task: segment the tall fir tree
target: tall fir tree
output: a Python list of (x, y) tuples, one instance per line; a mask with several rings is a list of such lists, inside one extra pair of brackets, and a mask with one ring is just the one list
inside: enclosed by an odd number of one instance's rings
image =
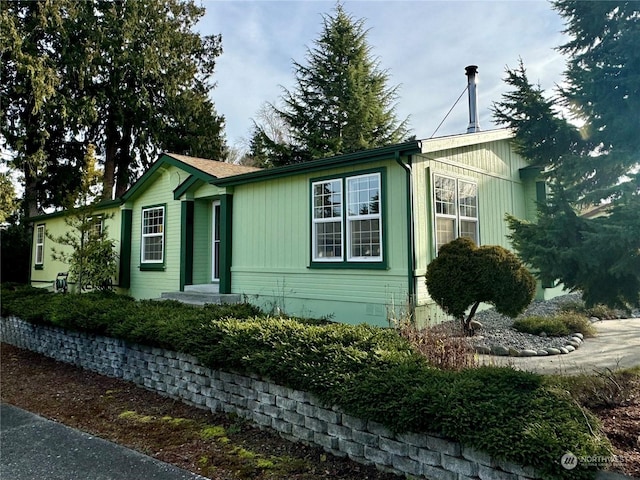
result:
[[(523, 156), (540, 168), (549, 188), (547, 204), (540, 205), (538, 222), (529, 223), (510, 217), (511, 239), (522, 258), (536, 269), (544, 282), (558, 281), (568, 288), (581, 292), (588, 305), (603, 303), (613, 307), (631, 308), (640, 304), (640, 142), (632, 127), (639, 124), (640, 55), (637, 48), (640, 37), (640, 17), (631, 2), (622, 2), (559, 0), (553, 5), (566, 20), (566, 31), (572, 39), (558, 49), (568, 55), (568, 67), (565, 73), (566, 86), (558, 90), (555, 97), (547, 99), (542, 90), (529, 82), (523, 65), (507, 72), (507, 83), (515, 89), (493, 107), (496, 119), (514, 129), (516, 147)], [(581, 215), (585, 208), (604, 205), (605, 215), (593, 219)], [(573, 115), (580, 127), (564, 118), (563, 111)]]
[(267, 128), (257, 124), (252, 137), (252, 155), (261, 159), (262, 164), (275, 166), (294, 163), (396, 143), (405, 140), (408, 133), (407, 120), (398, 121), (395, 111), (395, 104), (398, 98), (397, 87), (388, 87), (389, 74), (380, 68), (378, 60), (372, 56), (363, 19), (356, 20), (346, 12), (341, 4), (337, 4), (333, 15), (323, 15), (323, 29), (313, 48), (307, 50), (307, 64), (293, 62), (297, 85), (292, 91), (286, 90), (282, 97), (282, 108), (271, 105), (271, 109), (288, 131), (286, 136), (291, 138), (291, 142), (282, 142), (270, 135)]
[(212, 78), (216, 59), (222, 52), (220, 35), (201, 37), (193, 28), (205, 11), (192, 0), (95, 0), (83, 2), (73, 0), (5, 2), (0, 13), (0, 44), (3, 108), (0, 112), (0, 141), (13, 156), (12, 166), (21, 172), (25, 189), (24, 207), (27, 215), (36, 215), (51, 206), (58, 207), (64, 204), (63, 193), (78, 188), (84, 153), (89, 143), (95, 144), (104, 166), (103, 196), (121, 195), (140, 171), (147, 166), (159, 151), (164, 150), (218, 159), (225, 158), (226, 147), (223, 135), (224, 118), (217, 114), (208, 94), (213, 85)]

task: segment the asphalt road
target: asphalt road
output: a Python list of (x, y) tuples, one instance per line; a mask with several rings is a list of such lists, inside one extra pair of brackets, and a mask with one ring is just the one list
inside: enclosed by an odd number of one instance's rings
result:
[(32, 480), (37, 479), (60, 480), (201, 480), (205, 478), (121, 446), (41, 417), (13, 406), (0, 404), (0, 480)]

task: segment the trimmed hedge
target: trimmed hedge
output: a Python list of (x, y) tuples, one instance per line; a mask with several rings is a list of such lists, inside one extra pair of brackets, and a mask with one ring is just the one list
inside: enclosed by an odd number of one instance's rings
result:
[(565, 391), (546, 384), (540, 375), (517, 371), (509, 367), (484, 367), (454, 372), (434, 369), (394, 330), (363, 325), (321, 324), (261, 316), (256, 308), (248, 304), (212, 306), (196, 308), (171, 301), (136, 301), (124, 296), (94, 294), (72, 295), (46, 294), (31, 288), (2, 288), (2, 316), (14, 315), (28, 321), (111, 336), (133, 342), (192, 354), (208, 367), (257, 374), (283, 385), (313, 393), (329, 405), (336, 405), (349, 414), (382, 423), (397, 432), (433, 432), (485, 452), (495, 458), (533, 467), (546, 478), (591, 478), (595, 470), (581, 465), (569, 472), (560, 465), (561, 456), (570, 451), (578, 457), (610, 454), (610, 444), (599, 432), (597, 419), (579, 407)]

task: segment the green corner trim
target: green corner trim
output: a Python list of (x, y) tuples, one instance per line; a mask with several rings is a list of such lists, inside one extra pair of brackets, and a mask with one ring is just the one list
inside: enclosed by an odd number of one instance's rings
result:
[(210, 182), (217, 177), (208, 174), (192, 166), (178, 160), (165, 153), (161, 155), (159, 159), (154, 162), (150, 168), (135, 182), (123, 196), (122, 200), (126, 202), (140, 190), (149, 178), (153, 177), (160, 168), (165, 165), (173, 166), (182, 170), (194, 177), (205, 182)]
[(231, 275), (232, 255), (232, 226), (233, 196), (229, 194), (220, 195), (220, 244), (221, 248), (220, 255), (220, 263), (219, 270), (220, 274), (219, 285), (219, 293), (224, 294), (231, 293), (232, 279)]
[(180, 253), (180, 291), (184, 291), (184, 286), (193, 284), (193, 264), (194, 220), (194, 201), (190, 200), (183, 200), (181, 203), (181, 230)]
[(183, 182), (173, 191), (174, 196), (174, 200), (178, 200), (193, 186), (201, 180), (195, 176), (191, 175)]
[(121, 212), (121, 230), (120, 253), (119, 284), (121, 288), (127, 289), (130, 287), (131, 271), (131, 263), (132, 231), (132, 210), (128, 209), (123, 209)]

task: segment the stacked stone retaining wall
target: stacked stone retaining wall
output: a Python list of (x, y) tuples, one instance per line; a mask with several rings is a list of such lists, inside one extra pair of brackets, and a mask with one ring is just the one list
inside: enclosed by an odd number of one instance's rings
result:
[(395, 434), (379, 423), (360, 419), (324, 405), (311, 394), (278, 385), (260, 378), (210, 369), (201, 365), (195, 357), (177, 352), (127, 343), (121, 340), (47, 326), (34, 325), (14, 317), (0, 319), (0, 333), (2, 341), (101, 374), (130, 381), (166, 396), (215, 412), (233, 413), (251, 420), (261, 427), (273, 429), (289, 440), (317, 445), (332, 454), (407, 476), (443, 480), (522, 480), (540, 478), (531, 468), (495, 460), (486, 454), (434, 435), (409, 433)]

